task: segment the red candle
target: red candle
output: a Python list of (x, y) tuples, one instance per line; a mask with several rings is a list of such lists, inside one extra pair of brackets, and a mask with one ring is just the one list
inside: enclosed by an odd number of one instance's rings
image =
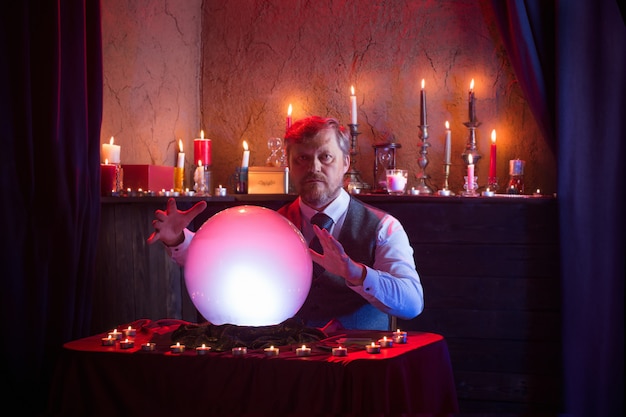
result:
[(496, 132), (495, 128), (492, 132), (491, 136), (490, 157), (489, 179), (495, 179), (496, 177)]
[(110, 195), (112, 191), (116, 191), (116, 166), (108, 163), (108, 160), (105, 160), (105, 164), (101, 164), (101, 195)]
[(203, 129), (201, 132), (201, 137), (194, 140), (194, 161), (202, 160), (205, 166), (212, 166), (211, 153), (211, 139), (205, 139)]
[(425, 87), (425, 81), (423, 78), (421, 82), (420, 101), (420, 125), (425, 127), (426, 123), (426, 108)]

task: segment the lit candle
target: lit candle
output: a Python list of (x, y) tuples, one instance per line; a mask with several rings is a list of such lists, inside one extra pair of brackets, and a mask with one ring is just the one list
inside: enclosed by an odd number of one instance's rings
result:
[(339, 346), (338, 347), (332, 348), (332, 355), (335, 356), (347, 356), (347, 350), (345, 347)]
[(181, 345), (178, 341), (175, 345), (171, 345), (170, 348), (172, 353), (183, 353), (185, 349), (185, 345)]
[(383, 338), (378, 341), (378, 342), (382, 348), (389, 348), (393, 346), (393, 340), (388, 338), (385, 335)]
[(301, 347), (296, 349), (296, 355), (299, 356), (309, 356), (311, 353), (311, 348), (307, 347), (303, 344)]
[(451, 163), (451, 133), (450, 126), (448, 121), (446, 121), (445, 124), (446, 133), (445, 134), (444, 158), (444, 163), (448, 165), (452, 164)]
[(474, 83), (474, 79), (472, 79), (470, 84), (469, 97), (469, 121), (474, 124), (476, 117), (475, 110), (475, 102)]
[(235, 356), (243, 356), (247, 354), (247, 347), (235, 347), (233, 348), (232, 349), (232, 355)]
[(103, 347), (104, 346), (112, 346), (115, 344), (115, 340), (110, 334), (105, 338), (103, 338), (101, 339)]
[(132, 328), (132, 326), (128, 326), (128, 328), (126, 329), (124, 329), (124, 333), (125, 337), (135, 337), (136, 335), (136, 329)]
[(204, 162), (206, 166), (212, 166), (211, 153), (211, 139), (204, 139), (204, 132), (202, 129), (200, 137), (194, 140), (194, 161), (198, 161), (200, 160)]
[(105, 159), (105, 163), (101, 165), (101, 195), (107, 195), (115, 191), (117, 187), (116, 182), (116, 172), (117, 168), (115, 165), (109, 164), (108, 159)]
[(141, 345), (141, 349), (144, 351), (154, 351), (156, 347), (156, 344), (154, 343), (148, 342)]
[(247, 168), (249, 164), (250, 151), (248, 149), (248, 145), (246, 141), (244, 139), (243, 143), (243, 147), (244, 149), (241, 166), (243, 168)]
[(226, 196), (227, 192), (226, 188), (219, 185), (214, 191), (215, 196), (219, 196), (222, 197)]
[(279, 348), (277, 348), (272, 345), (268, 348), (264, 348), (265, 356), (271, 357), (269, 356), (278, 356), (279, 354)]
[(125, 340), (121, 341), (120, 342), (120, 348), (125, 349), (133, 348), (134, 346), (134, 341), (131, 339), (126, 338)]
[(114, 139), (113, 135), (110, 139), (110, 143), (106, 145), (106, 143), (102, 145), (101, 160), (103, 161), (108, 160), (108, 163), (115, 164), (120, 164), (120, 159), (121, 147), (114, 144)]
[[(198, 160), (197, 166), (195, 171), (194, 174), (194, 182), (198, 185), (199, 189), (195, 191), (200, 191), (204, 189), (205, 184), (204, 183), (204, 166), (202, 160)], [(166, 190), (166, 196), (168, 195)]]
[(122, 333), (117, 331), (117, 329), (112, 330), (114, 331), (108, 333), (108, 335), (112, 337), (113, 339), (117, 340), (121, 339), (122, 335)]
[(408, 175), (407, 170), (395, 169), (388, 169), (386, 173), (386, 182), (388, 193), (403, 194), (407, 183)]
[(290, 130), (289, 129), (292, 125), (292, 104), (290, 103), (288, 107), (288, 109), (286, 121), (286, 130)]
[(491, 134), (490, 157), (489, 178), (491, 184), (491, 180), (495, 180), (496, 176), (496, 131), (497, 130), (493, 129)]
[(380, 344), (376, 344), (373, 342), (372, 341), (371, 345), (365, 345), (367, 353), (373, 354), (377, 354), (380, 353), (381, 346)]
[(471, 193), (474, 189), (474, 169), (473, 158), (471, 154), (469, 154), (468, 157), (467, 178), (467, 191)]
[(421, 82), (420, 101), (420, 125), (422, 126), (426, 126), (426, 107), (425, 86), (425, 81), (423, 78)]
[(197, 355), (204, 355), (210, 351), (211, 349), (211, 348), (206, 346), (206, 344), (202, 344), (201, 346), (197, 347), (196, 346), (196, 351)]
[(175, 165), (179, 168), (184, 168), (185, 154), (183, 151), (183, 146), (182, 139), (179, 139), (179, 151), (177, 161), (177, 165)]
[(351, 86), (351, 94), (350, 98), (351, 104), (351, 123), (354, 125), (358, 124), (357, 123), (357, 98), (355, 94), (355, 91), (354, 86)]
[(393, 341), (398, 344), (403, 344), (407, 343), (407, 333), (406, 331), (402, 331), (398, 328), (393, 334)]

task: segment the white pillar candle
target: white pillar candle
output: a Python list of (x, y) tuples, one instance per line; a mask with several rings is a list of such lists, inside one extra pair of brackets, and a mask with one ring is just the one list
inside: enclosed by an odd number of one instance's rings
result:
[(183, 148), (182, 139), (179, 139), (179, 151), (177, 161), (177, 165), (175, 165), (179, 168), (184, 168), (185, 154), (183, 151)]
[(113, 164), (119, 164), (120, 162), (121, 147), (114, 144), (114, 137), (111, 137), (109, 144), (103, 143), (101, 153), (101, 161), (109, 160), (108, 163)]

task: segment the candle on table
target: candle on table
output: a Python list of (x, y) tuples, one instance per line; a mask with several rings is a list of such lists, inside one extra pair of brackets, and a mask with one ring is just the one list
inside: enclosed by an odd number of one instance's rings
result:
[(102, 145), (101, 158), (102, 161), (107, 160), (111, 164), (120, 164), (120, 159), (121, 147), (114, 144), (114, 138), (113, 135), (110, 139), (110, 143), (106, 145), (106, 143)]
[(471, 193), (474, 189), (474, 169), (473, 158), (471, 154), (469, 154), (468, 157), (467, 178), (467, 191)]
[(244, 139), (243, 144), (243, 148), (244, 148), (241, 166), (243, 168), (247, 168), (249, 164), (250, 151), (248, 149), (248, 145), (246, 141)]
[(382, 348), (389, 348), (393, 346), (393, 340), (388, 338), (385, 335), (383, 338), (378, 341), (378, 342)]
[(296, 355), (299, 356), (309, 356), (311, 353), (311, 348), (310, 348), (303, 344), (301, 347), (296, 349)]
[(183, 146), (182, 139), (179, 139), (179, 151), (177, 161), (177, 165), (175, 165), (179, 168), (184, 168), (185, 154), (183, 151)]
[(420, 101), (420, 125), (425, 127), (426, 123), (426, 106), (425, 85), (425, 81), (423, 78), (421, 82)]
[(380, 353), (381, 345), (374, 342), (373, 342), (369, 345), (365, 345), (367, 353), (373, 354), (377, 354)]
[(183, 146), (182, 141), (183, 140), (179, 139), (179, 151), (177, 159), (177, 163), (174, 169), (174, 190), (180, 193), (183, 189), (184, 179), (184, 174), (185, 154), (183, 151)]
[(243, 356), (247, 354), (247, 347), (235, 347), (233, 348), (232, 349), (232, 355), (235, 356)]
[(203, 161), (206, 166), (212, 166), (211, 153), (211, 139), (204, 139), (204, 132), (205, 131), (201, 130), (201, 134), (199, 138), (194, 139), (194, 161)]
[(355, 91), (354, 86), (351, 86), (351, 94), (350, 98), (351, 106), (351, 124), (356, 125), (357, 123), (357, 98), (355, 94)]
[(212, 348), (205, 345), (207, 344), (202, 344), (201, 346), (197, 347), (196, 346), (196, 351), (197, 355), (204, 355), (210, 351), (211, 349)]
[(278, 356), (279, 354), (279, 348), (277, 348), (272, 345), (268, 348), (264, 348), (265, 356), (271, 357), (269, 356)]
[(347, 356), (347, 350), (345, 347), (339, 346), (338, 347), (332, 348), (332, 355), (335, 356)]
[(386, 178), (387, 192), (395, 194), (404, 194), (407, 182), (407, 178), (408, 174), (407, 170), (395, 169), (388, 169), (386, 173)]
[(125, 340), (121, 341), (120, 342), (120, 348), (125, 349), (133, 348), (134, 346), (134, 342), (132, 339), (126, 338)]
[(108, 333), (108, 335), (112, 337), (112, 338), (116, 340), (121, 339), (122, 335), (122, 333), (117, 331), (117, 329), (112, 330), (114, 331)]
[(226, 188), (219, 185), (214, 191), (215, 196), (219, 196), (223, 197), (226, 196), (227, 192)]
[(469, 97), (469, 122), (474, 123), (476, 119), (475, 99), (474, 86), (474, 79), (472, 79), (470, 84)]
[(103, 347), (104, 346), (112, 346), (115, 344), (115, 340), (117, 340), (110, 335), (112, 334), (110, 334), (106, 337), (101, 339)]
[(101, 165), (101, 195), (108, 195), (116, 190), (116, 172), (117, 168), (116, 165), (110, 164), (109, 163), (108, 159), (105, 159), (105, 163)]
[(403, 344), (407, 343), (407, 333), (406, 331), (402, 331), (398, 328), (393, 334), (393, 340), (394, 342), (399, 344)]
[(451, 164), (451, 133), (450, 126), (448, 121), (446, 121), (445, 124), (446, 133), (445, 134), (444, 158), (444, 162), (447, 166)]
[(136, 329), (132, 328), (132, 326), (128, 326), (128, 328), (124, 329), (123, 334), (124, 332), (125, 337), (135, 337), (136, 335)]
[(156, 344), (154, 343), (148, 342), (141, 345), (141, 349), (144, 351), (154, 351), (156, 347)]
[(495, 180), (496, 176), (496, 131), (497, 130), (493, 129), (491, 134), (490, 157), (489, 177), (490, 183), (492, 179)]
[(292, 125), (292, 104), (290, 103), (288, 107), (288, 109), (286, 121), (286, 130), (290, 130), (289, 129)]
[(185, 345), (181, 345), (178, 341), (175, 345), (171, 345), (170, 348), (172, 353), (183, 353), (185, 349)]

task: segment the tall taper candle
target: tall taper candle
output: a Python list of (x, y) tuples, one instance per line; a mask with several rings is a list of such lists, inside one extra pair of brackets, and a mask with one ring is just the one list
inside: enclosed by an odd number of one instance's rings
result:
[(474, 123), (476, 119), (475, 99), (474, 86), (474, 79), (472, 79), (470, 84), (469, 97), (469, 122)]
[(467, 178), (467, 191), (471, 193), (474, 191), (474, 169), (473, 158), (471, 154), (469, 154), (468, 157)]
[(451, 132), (449, 124), (448, 120), (447, 122), (446, 120), (445, 125), (446, 132), (445, 135), (444, 158), (444, 163), (448, 165), (452, 164), (451, 163)]
[(420, 101), (420, 125), (425, 127), (426, 123), (426, 107), (425, 86), (425, 81), (423, 78), (421, 82)]
[(489, 179), (495, 179), (496, 177), (496, 131), (494, 128), (491, 135), (490, 158)]
[(350, 98), (351, 102), (351, 123), (354, 125), (358, 124), (357, 123), (357, 98), (356, 98), (354, 86), (351, 86), (351, 94)]
[(249, 164), (249, 160), (250, 152), (248, 149), (248, 145), (246, 141), (244, 139), (243, 143), (243, 147), (244, 149), (241, 166), (243, 168), (247, 168)]

